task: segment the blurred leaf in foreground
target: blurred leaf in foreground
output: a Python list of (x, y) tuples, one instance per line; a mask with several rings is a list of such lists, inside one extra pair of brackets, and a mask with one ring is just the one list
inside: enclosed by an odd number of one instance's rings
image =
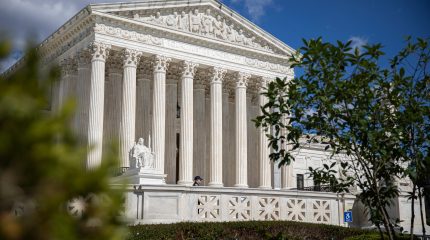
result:
[[(91, 171), (86, 171), (83, 164), (86, 157), (86, 148), (79, 146), (69, 127), (74, 107), (74, 101), (68, 101), (60, 112), (54, 115), (45, 110), (49, 108), (47, 93), (52, 83), (59, 78), (59, 69), (53, 67), (41, 72), (41, 64), (34, 48), (27, 51), (24, 63), (17, 71), (6, 76), (0, 76), (0, 218), (0, 239), (125, 239), (126, 231), (119, 218), (122, 191), (112, 189), (109, 185), (109, 174), (116, 161), (115, 148), (110, 148), (111, 153), (105, 154), (101, 167)], [(10, 47), (6, 41), (0, 39), (0, 61), (8, 56)]]

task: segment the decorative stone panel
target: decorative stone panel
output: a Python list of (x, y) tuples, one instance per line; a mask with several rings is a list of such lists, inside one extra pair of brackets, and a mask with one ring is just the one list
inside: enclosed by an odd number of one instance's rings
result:
[(280, 219), (280, 215), (279, 198), (277, 197), (259, 197), (258, 200), (256, 208), (257, 210), (257, 214), (255, 217), (256, 220), (278, 220)]
[(323, 223), (330, 223), (331, 221), (331, 214), (330, 201), (320, 200), (315, 200), (313, 201), (312, 202), (312, 222)]
[(212, 195), (202, 195), (198, 197), (197, 205), (197, 209), (198, 215), (200, 219), (209, 220), (218, 220), (220, 217), (220, 196)]
[(287, 212), (287, 220), (296, 221), (305, 221), (306, 219), (306, 204), (305, 200), (299, 199), (288, 199), (287, 202), (287, 208), (286, 206)]
[(234, 221), (243, 220), (251, 220), (251, 201), (250, 197), (244, 196), (234, 196), (229, 198), (228, 203), (228, 213), (229, 219)]

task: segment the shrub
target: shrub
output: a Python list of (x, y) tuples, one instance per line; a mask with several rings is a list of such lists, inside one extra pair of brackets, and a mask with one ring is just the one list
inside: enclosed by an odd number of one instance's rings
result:
[(138, 225), (130, 227), (131, 234), (128, 240), (151, 239), (274, 239), (286, 239), (290, 240), (301, 239), (305, 239), (309, 240), (316, 239), (344, 239), (348, 237), (373, 233), (373, 232), (365, 230), (330, 225), (285, 221), (249, 221), (245, 222), (225, 222), (203, 223), (192, 223), (188, 222), (184, 223), (149, 225)]

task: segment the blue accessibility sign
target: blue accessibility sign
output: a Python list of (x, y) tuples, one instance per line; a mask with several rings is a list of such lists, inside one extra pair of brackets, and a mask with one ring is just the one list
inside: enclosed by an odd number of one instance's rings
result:
[(352, 222), (353, 220), (353, 218), (352, 211), (345, 211), (344, 214), (344, 222)]

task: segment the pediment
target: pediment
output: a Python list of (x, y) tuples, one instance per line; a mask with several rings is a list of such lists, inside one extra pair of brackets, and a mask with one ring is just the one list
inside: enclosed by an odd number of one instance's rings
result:
[(92, 10), (98, 11), (133, 20), (189, 34), (190, 35), (196, 35), (214, 40), (274, 54), (287, 55), (293, 52), (294, 50), (282, 42), (272, 36), (241, 16), (215, 0), (198, 0), (200, 1), (169, 0), (165, 1), (153, 0), (140, 3), (92, 5)]

